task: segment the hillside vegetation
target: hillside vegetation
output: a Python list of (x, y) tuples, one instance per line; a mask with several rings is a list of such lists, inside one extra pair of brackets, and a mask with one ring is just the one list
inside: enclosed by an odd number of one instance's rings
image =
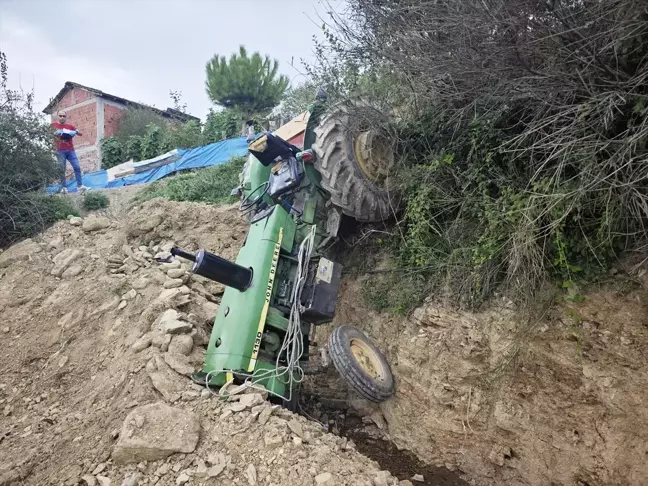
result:
[(642, 250), (647, 237), (648, 178), (648, 13), (644, 3), (628, 0), (534, 2), (526, 0), (498, 1), (350, 0), (349, 9), (339, 16), (334, 15), (324, 24), (325, 42), (318, 46), (318, 64), (310, 67), (310, 73), (337, 100), (364, 98), (375, 108), (358, 114), (367, 126), (380, 127), (389, 136), (400, 159), (394, 174), (406, 195), (392, 243), (400, 265), (414, 282), (429, 282), (464, 304), (477, 305), (503, 285), (518, 298), (531, 298), (544, 282), (552, 278), (578, 299), (578, 285), (605, 270), (622, 252)]

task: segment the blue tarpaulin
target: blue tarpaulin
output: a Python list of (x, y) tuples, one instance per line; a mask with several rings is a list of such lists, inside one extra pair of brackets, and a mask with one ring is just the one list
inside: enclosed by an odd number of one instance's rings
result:
[[(207, 167), (224, 163), (236, 156), (245, 156), (248, 152), (248, 147), (245, 136), (233, 139), (229, 139), (193, 149), (180, 150), (180, 158), (168, 164), (137, 172), (137, 173), (109, 181), (106, 169), (88, 173), (82, 175), (82, 184), (93, 189), (100, 189), (127, 186), (152, 182), (163, 178), (174, 173), (186, 170)], [(76, 183), (73, 179), (67, 183), (68, 191), (73, 192), (77, 190)], [(60, 190), (60, 184), (47, 187), (47, 192), (54, 193)]]

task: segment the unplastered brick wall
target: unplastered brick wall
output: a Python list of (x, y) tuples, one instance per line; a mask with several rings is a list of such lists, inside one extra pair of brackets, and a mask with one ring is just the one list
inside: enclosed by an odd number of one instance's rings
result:
[(119, 127), (119, 121), (121, 117), (124, 113), (126, 109), (125, 107), (121, 107), (106, 103), (104, 105), (104, 138), (114, 136), (117, 131)]
[(95, 145), (97, 141), (97, 104), (95, 99), (93, 103), (76, 107), (71, 107), (66, 109), (67, 117), (67, 122), (77, 127), (78, 129), (83, 135), (74, 137), (74, 145), (77, 150), (86, 147)]
[[(70, 107), (84, 102), (94, 97), (94, 94), (86, 90), (78, 88), (74, 88), (66, 93), (66, 95), (61, 99), (57, 105), (56, 110), (65, 109)], [(52, 114), (56, 115), (56, 111)]]

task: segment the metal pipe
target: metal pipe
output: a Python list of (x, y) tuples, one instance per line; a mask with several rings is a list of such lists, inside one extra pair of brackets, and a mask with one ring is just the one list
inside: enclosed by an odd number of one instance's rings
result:
[(240, 291), (244, 291), (249, 288), (252, 282), (253, 272), (251, 268), (246, 268), (212, 253), (206, 251), (202, 249), (198, 251), (196, 255), (184, 251), (177, 248), (171, 248), (171, 254), (175, 256), (179, 256), (194, 262), (192, 272), (227, 286), (232, 287)]

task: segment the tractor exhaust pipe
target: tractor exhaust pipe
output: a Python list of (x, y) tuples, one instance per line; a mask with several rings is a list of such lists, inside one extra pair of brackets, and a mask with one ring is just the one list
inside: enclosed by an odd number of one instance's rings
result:
[(252, 268), (246, 268), (219, 256), (201, 249), (195, 255), (177, 248), (172, 248), (170, 252), (171, 254), (194, 262), (192, 272), (214, 281), (218, 282), (226, 286), (232, 287), (242, 292), (251, 286), (253, 274)]

